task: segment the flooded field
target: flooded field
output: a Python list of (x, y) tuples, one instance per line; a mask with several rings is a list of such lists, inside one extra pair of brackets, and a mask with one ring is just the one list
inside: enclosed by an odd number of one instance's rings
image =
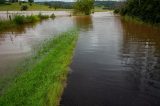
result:
[(69, 12), (65, 11), (0, 11), (0, 19), (3, 20), (9, 19), (9, 16), (14, 17), (16, 15), (37, 15), (41, 13), (41, 14), (45, 15), (49, 15), (49, 16), (53, 14), (55, 14), (55, 16), (69, 16), (71, 13), (68, 11)]
[[(15, 74), (16, 74), (16, 70), (17, 66), (27, 58), (33, 54), (35, 49), (38, 48), (39, 44), (40, 44), (46, 39), (48, 39), (61, 32), (63, 32), (69, 29), (73, 26), (73, 22), (71, 22), (71, 18), (69, 17), (60, 17), (53, 20), (54, 19), (45, 20), (39, 23), (34, 24), (30, 24), (16, 28), (9, 29), (4, 32), (0, 32), (0, 92), (2, 88), (3, 90), (3, 86), (5, 86), (9, 78)], [(63, 25), (58, 23), (62, 21), (63, 21)]]
[[(15, 73), (15, 69), (19, 63), (32, 54), (39, 44), (46, 39), (66, 30), (72, 28), (79, 28), (80, 37), (77, 46), (71, 67), (70, 73), (64, 93), (61, 102), (61, 106), (160, 106), (160, 41), (160, 28), (152, 28), (144, 25), (140, 25), (129, 22), (124, 21), (119, 17), (114, 15), (110, 12), (100, 12), (90, 16), (58, 17), (53, 20), (51, 19), (43, 21), (40, 23), (29, 25), (14, 29), (15, 28), (0, 33), (0, 75), (1, 79), (10, 77), (11, 75)], [(1, 84), (0, 88), (4, 88)]]

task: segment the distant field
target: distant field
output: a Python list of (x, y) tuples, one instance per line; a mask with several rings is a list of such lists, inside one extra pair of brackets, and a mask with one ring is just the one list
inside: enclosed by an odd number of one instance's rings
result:
[(99, 7), (95, 6), (94, 8), (94, 12), (105, 12), (110, 11), (112, 10), (104, 9), (102, 8), (104, 7)]
[[(29, 11), (55, 11), (55, 9), (53, 8), (49, 8), (49, 7), (45, 5), (41, 5), (39, 4), (33, 3), (31, 7), (28, 3), (24, 3), (21, 5), (27, 5), (29, 7), (28, 10)], [(13, 3), (10, 5), (4, 5), (0, 4), (0, 11), (8, 11), (6, 10), (11, 11), (20, 11), (21, 6), (17, 3)], [(94, 9), (95, 12), (104, 12), (109, 10), (103, 9), (103, 7), (97, 7), (97, 5)], [(64, 11), (68, 11), (73, 9), (68, 9), (58, 8), (57, 11), (62, 11), (60, 10)]]
[[(34, 5), (33, 3), (31, 7), (28, 3), (24, 3), (21, 5), (27, 5), (29, 7), (28, 10), (29, 11), (35, 11), (35, 10), (39, 11), (37, 10), (42, 11), (40, 10), (47, 11), (51, 11), (56, 10), (53, 8), (49, 8), (48, 6), (37, 4), (34, 3)], [(6, 10), (11, 11), (16, 11), (20, 10), (21, 6), (17, 3), (13, 3), (10, 5), (3, 5), (5, 4), (2, 5), (1, 3), (0, 7), (0, 11), (8, 11)], [(66, 11), (70, 9), (57, 9), (58, 10), (65, 10)]]

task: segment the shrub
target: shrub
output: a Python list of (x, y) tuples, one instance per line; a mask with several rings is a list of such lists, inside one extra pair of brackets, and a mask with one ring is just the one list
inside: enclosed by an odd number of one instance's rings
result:
[(21, 7), (21, 11), (24, 11), (28, 9), (28, 6), (26, 5), (22, 5)]
[(18, 15), (14, 17), (13, 22), (19, 25), (22, 24), (26, 23), (25, 22), (25, 16), (22, 16)]
[(30, 15), (32, 16), (27, 16), (25, 19), (25, 23), (31, 23), (39, 21), (39, 18), (36, 16)]
[(120, 10), (119, 9), (115, 9), (114, 12), (116, 14), (120, 12)]
[(55, 18), (55, 14), (53, 14), (55, 13), (51, 14), (50, 18)]

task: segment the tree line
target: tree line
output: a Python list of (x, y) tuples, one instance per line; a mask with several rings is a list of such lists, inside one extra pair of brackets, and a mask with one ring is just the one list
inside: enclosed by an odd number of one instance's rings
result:
[(146, 22), (153, 23), (153, 24), (158, 23), (160, 23), (160, 0), (127, 0), (127, 1), (123, 7), (119, 9), (119, 11), (116, 10), (115, 12), (120, 12), (121, 15), (126, 15), (139, 18), (140, 19)]
[[(23, 2), (20, 0), (0, 0), (0, 4), (5, 4), (7, 2), (12, 3), (19, 2)], [(28, 0), (29, 4), (30, 3), (34, 2), (34, 0)]]

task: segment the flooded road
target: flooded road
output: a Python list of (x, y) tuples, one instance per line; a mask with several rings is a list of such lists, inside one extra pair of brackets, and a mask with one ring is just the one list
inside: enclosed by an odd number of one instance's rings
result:
[[(96, 13), (92, 16), (58, 17), (53, 20), (52, 19), (43, 21), (34, 25), (26, 25), (26, 26), (14, 29), (15, 28), (0, 33), (0, 80), (11, 75), (15, 73), (15, 69), (18, 64), (33, 53), (34, 49), (36, 49), (42, 41), (68, 29), (75, 27), (79, 27), (80, 34), (79, 39), (71, 67), (71, 69), (65, 90), (63, 96), (62, 94), (61, 106), (160, 106), (160, 38), (160, 29), (148, 27), (144, 25), (140, 25), (125, 21), (114, 15), (110, 12), (103, 13)], [(3, 85), (0, 85), (0, 88), (3, 88)]]
[(123, 21), (118, 17), (114, 16), (110, 13), (97, 13), (91, 17), (75, 17), (74, 21), (76, 25), (80, 27), (80, 36), (73, 61), (71, 65), (71, 72), (68, 79), (67, 86), (62, 97), (61, 106), (160, 106), (160, 41), (160, 29), (152, 28), (142, 25), (137, 25), (133, 23)]

